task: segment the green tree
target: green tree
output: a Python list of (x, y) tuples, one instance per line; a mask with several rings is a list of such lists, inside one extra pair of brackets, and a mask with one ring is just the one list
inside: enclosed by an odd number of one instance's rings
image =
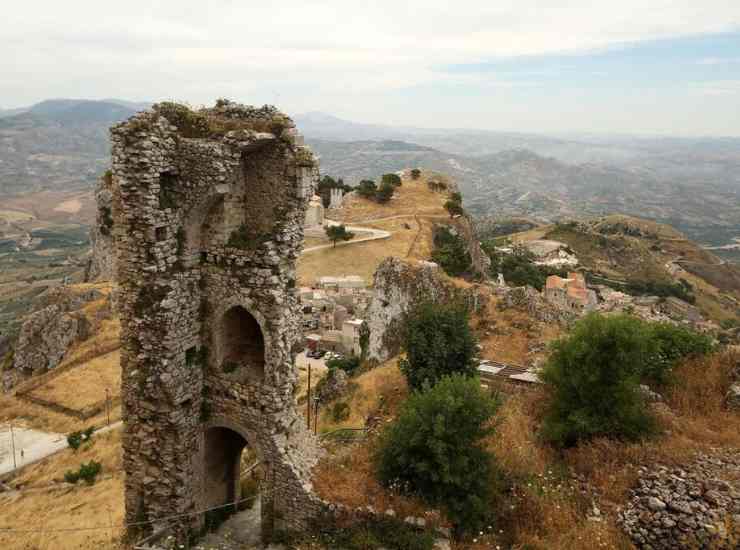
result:
[(328, 369), (339, 369), (345, 371), (348, 375), (352, 375), (360, 366), (360, 358), (355, 356), (352, 356), (344, 358), (332, 358), (325, 362)]
[(432, 253), (431, 258), (435, 263), (439, 264), (446, 273), (451, 276), (460, 276), (470, 271), (472, 265), (472, 261), (465, 242), (460, 236), (451, 232), (449, 228), (442, 226), (435, 230), (433, 240), (435, 247)]
[(467, 376), (473, 376), (478, 372), (473, 361), (476, 349), (476, 340), (468, 324), (468, 313), (464, 308), (456, 304), (430, 303), (423, 303), (410, 313), (407, 320), (403, 337), (402, 345), (407, 357), (399, 362), (399, 366), (407, 380), (410, 387), (416, 390), (422, 389), (425, 384), (433, 385), (444, 376), (454, 373), (461, 373)]
[(360, 196), (371, 199), (374, 198), (377, 191), (377, 187), (374, 181), (370, 180), (362, 180), (359, 184), (357, 191)]
[(492, 419), (498, 407), (498, 401), (482, 390), (478, 379), (457, 374), (443, 378), (433, 387), (423, 392), (415, 392), (404, 404), (396, 422), (383, 432), (375, 457), (378, 476), (382, 483), (420, 496), (433, 506), (443, 507), (459, 532), (481, 528), (490, 517), (493, 501), (496, 496), (496, 469), (492, 457), (483, 447), (483, 440), (493, 434)]
[(355, 234), (348, 231), (344, 225), (330, 225), (325, 227), (325, 232), (327, 236), (333, 243), (335, 248), (338, 241), (348, 241), (354, 238)]
[(410, 173), (413, 180), (417, 180), (420, 178), (421, 174), (421, 170), (417, 168), (413, 169), (412, 169)]
[(455, 216), (463, 215), (464, 211), (462, 206), (459, 202), (451, 201), (453, 200), (449, 200), (445, 202), (444, 207), (448, 212), (451, 218)]
[(646, 326), (644, 330), (649, 333), (657, 348), (656, 354), (650, 358), (645, 367), (642, 374), (642, 380), (658, 387), (663, 387), (673, 383), (673, 370), (684, 357), (705, 355), (714, 351), (714, 345), (710, 337), (681, 326), (677, 326), (670, 323), (644, 323)]
[(386, 182), (382, 182), (376, 193), (376, 200), (380, 203), (385, 203), (389, 201), (392, 197), (395, 191), (395, 188), (393, 184)]
[(381, 176), (381, 183), (383, 184), (387, 183), (395, 187), (398, 187), (402, 185), (402, 180), (397, 174), (393, 173), (388, 173)]
[(552, 399), (543, 424), (543, 436), (559, 446), (571, 446), (582, 440), (603, 436), (635, 440), (654, 432), (656, 424), (639, 389), (640, 382), (649, 360), (659, 352), (659, 347), (640, 321), (627, 315), (609, 316), (590, 314), (577, 323), (568, 336), (555, 342), (548, 360), (540, 376), (550, 389)]

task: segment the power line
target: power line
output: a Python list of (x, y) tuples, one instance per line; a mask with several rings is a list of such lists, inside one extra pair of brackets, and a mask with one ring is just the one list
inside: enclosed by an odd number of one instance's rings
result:
[[(262, 492), (251, 497), (206, 509), (198, 511), (167, 516), (153, 520), (127, 523), (123, 523), (123, 527), (131, 527), (147, 525), (193, 516), (197, 516), (212, 511), (236, 506), (243, 503), (253, 501), (262, 496)], [(77, 532), (99, 530), (106, 530), (110, 529), (110, 525), (102, 526), (71, 528), (41, 529), (15, 529), (11, 527), (0, 527), (0, 534), (7, 533), (45, 533), (68, 532)], [(293, 486), (291, 484), (284, 484), (279, 486), (280, 488)]]

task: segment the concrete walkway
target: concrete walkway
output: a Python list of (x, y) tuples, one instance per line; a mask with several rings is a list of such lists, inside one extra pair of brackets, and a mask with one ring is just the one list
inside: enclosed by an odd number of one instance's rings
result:
[[(361, 232), (370, 233), (369, 236), (336, 243), (336, 245), (332, 243), (304, 248), (302, 252), (303, 254), (319, 250), (352, 245), (364, 242), (382, 239), (386, 239), (392, 236), (390, 232), (367, 227), (355, 226), (346, 226), (346, 229), (351, 232)], [(331, 220), (326, 220), (328, 226), (332, 226), (341, 225), (341, 223)]]
[[(4, 423), (0, 428), (0, 476), (11, 473), (24, 467), (37, 462), (64, 449), (68, 448), (66, 434), (49, 433), (13, 426), (12, 437), (11, 439), (10, 425)], [(93, 433), (93, 437), (121, 427), (123, 422), (119, 421), (110, 426), (101, 428)], [(15, 450), (15, 462), (13, 458), (13, 446)]]

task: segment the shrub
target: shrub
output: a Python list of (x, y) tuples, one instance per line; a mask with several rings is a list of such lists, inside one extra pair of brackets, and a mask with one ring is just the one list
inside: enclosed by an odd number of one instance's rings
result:
[(232, 361), (225, 361), (222, 365), (222, 371), (227, 374), (233, 373), (237, 370), (239, 366), (236, 362)]
[(454, 304), (425, 303), (416, 308), (408, 317), (402, 344), (407, 357), (398, 363), (411, 388), (419, 390), (426, 384), (433, 385), (444, 376), (455, 373), (461, 373), (471, 377), (477, 373), (473, 360), (476, 349), (476, 341), (468, 325), (468, 314), (465, 309)]
[(64, 479), (69, 483), (76, 483), (81, 479), (90, 485), (94, 484), (97, 476), (102, 470), (102, 463), (92, 460), (88, 463), (82, 463), (78, 471), (68, 470), (64, 475)]
[(390, 173), (382, 175), (381, 180), (381, 186), (384, 184), (389, 184), (394, 187), (398, 187), (402, 185), (402, 181), (399, 175), (393, 173)]
[(420, 496), (431, 505), (443, 507), (460, 532), (479, 528), (489, 516), (495, 491), (493, 459), (482, 446), (482, 441), (494, 432), (490, 422), (499, 403), (482, 390), (478, 379), (456, 374), (442, 379), (433, 387), (423, 392), (416, 392), (404, 403), (397, 420), (382, 434), (375, 458), (378, 476), (383, 484)]
[(467, 249), (465, 241), (458, 235), (454, 234), (446, 227), (440, 227), (434, 231), (434, 242), (435, 248), (432, 253), (431, 260), (440, 265), (445, 272), (451, 276), (459, 276), (469, 272), (472, 266), (472, 261)]
[(350, 407), (348, 403), (343, 401), (333, 403), (330, 414), (333, 421), (336, 422), (341, 422), (347, 420), (350, 416)]
[(643, 380), (658, 386), (667, 386), (674, 380), (673, 372), (679, 361), (686, 357), (707, 355), (715, 349), (710, 337), (706, 335), (697, 333), (685, 327), (678, 326), (668, 323), (652, 323), (646, 328), (658, 347), (655, 355), (649, 359), (642, 374)]
[(270, 239), (269, 235), (258, 235), (245, 224), (241, 224), (238, 228), (232, 231), (227, 242), (227, 246), (244, 250), (253, 250), (257, 248), (262, 244)]
[(577, 322), (570, 335), (555, 342), (550, 356), (540, 376), (549, 387), (552, 399), (543, 424), (543, 435), (558, 446), (571, 446), (582, 440), (599, 436), (616, 437), (635, 440), (653, 432), (656, 424), (639, 390), (640, 379), (649, 358), (659, 353), (656, 342), (645, 329), (642, 322), (626, 315), (608, 317), (592, 314)]
[(360, 196), (370, 199), (374, 198), (377, 191), (377, 187), (374, 181), (370, 180), (362, 180), (359, 184), (357, 191)]
[(447, 211), (451, 217), (462, 215), (464, 212), (462, 205), (460, 203), (452, 201), (453, 200), (449, 200), (445, 202), (444, 207)]
[(413, 169), (412, 169), (410, 173), (412, 180), (417, 180), (420, 178), (421, 174), (421, 170), (417, 168)]
[(392, 197), (395, 191), (394, 185), (387, 182), (383, 182), (380, 186), (376, 192), (376, 197), (377, 202), (381, 203), (385, 203), (389, 201)]
[(90, 440), (92, 435), (95, 430), (95, 426), (89, 426), (83, 431), (76, 431), (71, 433), (67, 436), (67, 440), (68, 446), (76, 451), (81, 446), (83, 442)]
[(345, 371), (348, 375), (352, 375), (360, 366), (360, 359), (355, 356), (352, 356), (344, 358), (333, 358), (326, 361), (326, 366), (330, 369), (339, 369)]

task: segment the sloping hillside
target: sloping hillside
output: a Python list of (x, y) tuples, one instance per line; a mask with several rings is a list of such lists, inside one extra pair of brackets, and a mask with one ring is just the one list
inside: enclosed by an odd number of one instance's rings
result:
[[(392, 256), (413, 260), (429, 260), (432, 248), (432, 232), (434, 224), (449, 221), (450, 217), (443, 206), (448, 198), (448, 191), (434, 191), (428, 186), (429, 181), (449, 180), (444, 176), (430, 172), (423, 172), (418, 181), (404, 176), (402, 185), (396, 189), (394, 196), (387, 204), (381, 204), (353, 193), (345, 199), (343, 209), (326, 210), (326, 217), (349, 226), (376, 229), (391, 233), (389, 238), (348, 245), (304, 252), (298, 262), (298, 274), (299, 284), (311, 286), (319, 276), (361, 275), (368, 285), (372, 283), (372, 275), (385, 257)], [(331, 243), (327, 238), (308, 237), (307, 245), (314, 246)]]
[(682, 280), (688, 283), (696, 299), (696, 304), (705, 316), (716, 321), (740, 317), (740, 270), (737, 266), (727, 263), (701, 247), (670, 226), (623, 215), (611, 215), (588, 222), (571, 222), (541, 227), (527, 232), (511, 235), (514, 242), (544, 238), (563, 242), (573, 250), (583, 267), (593, 275), (630, 283), (680, 284)]

